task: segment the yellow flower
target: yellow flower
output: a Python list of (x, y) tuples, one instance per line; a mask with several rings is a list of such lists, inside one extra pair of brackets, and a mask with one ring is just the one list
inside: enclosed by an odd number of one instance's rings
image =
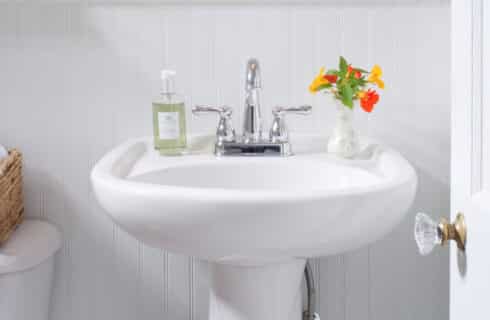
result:
[(373, 83), (375, 83), (379, 88), (384, 89), (384, 82), (381, 78), (382, 74), (382, 70), (380, 66), (378, 65), (374, 65), (369, 76), (368, 77), (367, 81)]
[(320, 86), (324, 85), (329, 84), (329, 81), (328, 80), (324, 78), (325, 69), (326, 68), (322, 67), (319, 72), (318, 74), (312, 82), (309, 87), (309, 91), (312, 93), (316, 93), (320, 87)]
[(357, 93), (357, 97), (360, 99), (362, 99), (366, 96), (366, 92), (364, 91), (360, 91)]

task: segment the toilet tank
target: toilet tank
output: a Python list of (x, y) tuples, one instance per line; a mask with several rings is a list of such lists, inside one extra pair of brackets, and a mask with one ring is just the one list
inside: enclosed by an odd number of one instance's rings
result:
[(61, 237), (59, 232), (54, 226), (39, 220), (26, 220), (15, 232), (9, 241), (0, 248), (0, 320), (48, 320), (54, 269), (54, 256), (61, 246)]

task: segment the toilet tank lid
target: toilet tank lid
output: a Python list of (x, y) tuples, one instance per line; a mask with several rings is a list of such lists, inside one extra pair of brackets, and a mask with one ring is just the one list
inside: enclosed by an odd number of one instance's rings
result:
[(4, 245), (0, 247), (0, 275), (6, 273), (17, 272), (29, 269), (35, 267), (54, 255), (61, 248), (61, 235), (58, 229), (54, 226), (46, 222), (39, 220), (25, 220), (14, 232), (11, 237)]

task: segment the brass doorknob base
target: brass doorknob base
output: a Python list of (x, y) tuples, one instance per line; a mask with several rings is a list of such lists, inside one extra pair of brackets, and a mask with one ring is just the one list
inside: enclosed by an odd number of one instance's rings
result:
[(455, 220), (452, 224), (445, 218), (441, 218), (438, 227), (438, 232), (441, 237), (441, 245), (445, 245), (449, 240), (454, 240), (456, 243), (459, 250), (465, 251), (467, 235), (467, 230), (465, 221), (463, 213), (458, 213)]

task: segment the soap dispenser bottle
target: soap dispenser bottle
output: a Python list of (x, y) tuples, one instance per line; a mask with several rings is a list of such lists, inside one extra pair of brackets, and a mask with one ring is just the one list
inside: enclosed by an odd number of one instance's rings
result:
[(185, 107), (183, 99), (180, 95), (176, 93), (175, 86), (175, 80), (176, 72), (172, 70), (161, 70), (161, 94), (153, 103), (154, 147), (163, 155), (177, 155), (182, 154), (186, 147), (186, 124)]

